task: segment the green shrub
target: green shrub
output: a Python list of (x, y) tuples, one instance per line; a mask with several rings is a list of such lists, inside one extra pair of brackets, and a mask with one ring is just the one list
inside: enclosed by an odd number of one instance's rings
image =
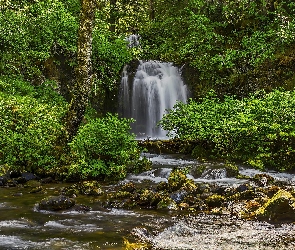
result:
[[(162, 120), (160, 123), (165, 130), (169, 130), (169, 135), (184, 140), (195, 141), (195, 145), (205, 145), (207, 150), (210, 149), (216, 156), (228, 159), (237, 159), (259, 168), (269, 167), (282, 170), (294, 168), (295, 150), (295, 91), (284, 91), (276, 90), (267, 94), (263, 92), (259, 92), (241, 100), (238, 100), (233, 97), (227, 97), (222, 101), (216, 97), (212, 92), (200, 102), (195, 102), (191, 100), (189, 104), (178, 103)], [(195, 155), (200, 150), (193, 150)]]
[(73, 164), (70, 170), (71, 174), (78, 173), (83, 178), (104, 178), (109, 177), (117, 179), (125, 177), (128, 170), (128, 164), (136, 163), (140, 155), (140, 151), (135, 140), (135, 136), (130, 133), (130, 125), (131, 119), (121, 119), (116, 115), (107, 114), (107, 117), (94, 119), (79, 129), (77, 136), (76, 136), (70, 144), (71, 149), (76, 160), (76, 164)]
[(6, 164), (13, 169), (23, 171), (36, 171), (40, 168), (49, 168), (57, 165), (59, 161), (58, 156), (58, 151), (56, 148), (56, 142), (63, 130), (61, 119), (66, 109), (66, 105), (62, 98), (55, 93), (50, 87), (43, 86), (43, 90), (32, 87), (30, 84), (19, 79), (12, 80), (7, 78), (0, 78), (0, 164)]

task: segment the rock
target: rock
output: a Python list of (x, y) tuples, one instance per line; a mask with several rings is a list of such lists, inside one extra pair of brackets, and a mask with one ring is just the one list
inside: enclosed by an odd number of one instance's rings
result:
[(42, 210), (56, 211), (61, 210), (65, 210), (70, 208), (74, 206), (75, 205), (75, 201), (72, 199), (68, 197), (61, 195), (59, 196), (53, 196), (46, 198), (42, 199), (39, 203), (39, 209)]
[(255, 216), (259, 219), (264, 220), (268, 220), (276, 222), (295, 222), (295, 199), (290, 192), (283, 190), (279, 190), (278, 192), (261, 207), (257, 210), (255, 212)]
[(41, 183), (39, 181), (35, 180), (29, 180), (29, 182), (28, 180), (24, 186), (27, 187), (29, 187), (34, 188), (42, 186), (41, 185)]
[(225, 165), (226, 173), (226, 177), (230, 178), (235, 177), (239, 175), (239, 170), (237, 165), (230, 163), (226, 163)]
[(163, 198), (157, 205), (157, 209), (163, 209), (174, 210), (178, 210), (178, 207), (175, 201), (174, 202), (171, 198), (167, 197), (165, 198)]
[(152, 202), (154, 198), (155, 194), (156, 193), (148, 189), (143, 189), (140, 194), (139, 200), (137, 202), (138, 205), (141, 206), (147, 206), (151, 205)]
[(215, 194), (214, 194), (210, 196), (205, 200), (205, 201), (208, 206), (211, 207), (220, 207), (223, 203), (225, 200), (225, 198), (223, 196)]
[(8, 181), (7, 177), (3, 176), (0, 176), (0, 186), (5, 186), (6, 185)]
[(104, 193), (100, 185), (97, 181), (82, 181), (84, 182), (77, 183), (72, 185), (68, 187), (66, 187), (61, 190), (61, 194), (64, 195), (72, 197), (76, 197), (79, 194), (86, 195), (99, 196), (103, 194)]
[(256, 184), (257, 185), (261, 187), (265, 187), (271, 184), (273, 184), (274, 180), (275, 179), (271, 176), (266, 174), (256, 174), (253, 178), (253, 179)]
[(159, 182), (156, 188), (157, 191), (162, 191), (166, 190), (167, 192), (168, 188), (168, 183), (163, 181)]
[(176, 191), (170, 194), (170, 198), (176, 202), (176, 203), (180, 203), (185, 197), (188, 194), (187, 191), (183, 190), (179, 190), (177, 191)]
[(236, 191), (242, 193), (240, 192), (244, 192), (250, 189), (250, 188), (247, 184), (243, 184), (239, 186), (236, 188)]
[(25, 179), (27, 181), (33, 180), (37, 180), (40, 178), (38, 177), (34, 174), (32, 173), (25, 172), (21, 174), (21, 177)]
[(53, 181), (52, 177), (46, 177), (48, 178), (44, 178), (39, 181), (43, 184), (45, 184), (52, 183)]
[(83, 181), (83, 182), (78, 184), (78, 189), (80, 193), (80, 194), (87, 195), (99, 196), (103, 194), (103, 190), (101, 189), (101, 185), (96, 181)]
[(193, 191), (197, 189), (198, 187), (194, 182), (192, 179), (188, 179), (187, 176), (187, 169), (184, 169), (174, 168), (171, 172), (168, 178), (168, 190), (171, 192), (181, 189), (183, 189), (187, 191)]
[(196, 165), (195, 167), (194, 165), (190, 172), (191, 175), (195, 178), (200, 178), (202, 175), (204, 171), (207, 167), (204, 165)]
[(120, 191), (132, 193), (136, 190), (135, 184), (131, 182), (129, 183), (127, 183), (120, 187)]
[(188, 178), (187, 178), (185, 169), (174, 168), (171, 172), (168, 178), (168, 186), (170, 191), (175, 191), (179, 189), (187, 182), (188, 182)]
[(77, 204), (73, 206), (73, 210), (77, 211), (78, 212), (85, 212), (83, 213), (90, 211), (91, 209), (92, 208), (86, 205), (81, 204)]
[(38, 186), (33, 188), (28, 192), (31, 193), (45, 193), (45, 192), (42, 187), (43, 186)]

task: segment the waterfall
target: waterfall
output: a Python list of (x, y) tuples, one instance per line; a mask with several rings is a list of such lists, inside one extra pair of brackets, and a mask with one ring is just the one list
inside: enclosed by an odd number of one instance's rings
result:
[(153, 61), (141, 61), (135, 74), (133, 81), (129, 81), (128, 77), (127, 67), (124, 68), (121, 82), (120, 95), (120, 110), (121, 116), (128, 118), (133, 118), (137, 121), (132, 124), (132, 132), (135, 133), (138, 139), (157, 138), (162, 139), (166, 138), (166, 131), (157, 126), (158, 121), (162, 118), (166, 111), (173, 108), (177, 101), (186, 102), (187, 100), (187, 88), (181, 78), (178, 68), (169, 63)]

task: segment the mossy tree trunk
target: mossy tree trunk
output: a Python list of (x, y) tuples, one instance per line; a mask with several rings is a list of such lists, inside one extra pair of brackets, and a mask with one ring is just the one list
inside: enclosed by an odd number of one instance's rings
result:
[(150, 11), (149, 15), (150, 21), (153, 21), (155, 18), (155, 13), (154, 0), (149, 0), (149, 11)]
[(115, 32), (116, 31), (116, 27), (117, 15), (118, 15), (117, 10), (117, 0), (110, 0), (110, 10), (109, 25), (109, 29), (111, 32)]
[(67, 142), (71, 141), (76, 134), (84, 116), (86, 108), (88, 104), (91, 89), (92, 75), (92, 65), (91, 61), (92, 47), (92, 32), (94, 24), (95, 12), (96, 4), (96, 0), (81, 0), (80, 23), (78, 34), (77, 51), (77, 66), (75, 71), (76, 77), (75, 85), (73, 88), (71, 102), (67, 113), (65, 118), (66, 136)]

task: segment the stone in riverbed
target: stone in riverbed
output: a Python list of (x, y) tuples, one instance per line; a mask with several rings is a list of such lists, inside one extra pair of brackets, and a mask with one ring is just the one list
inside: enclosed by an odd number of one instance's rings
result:
[(75, 201), (72, 199), (68, 197), (61, 195), (59, 196), (52, 196), (41, 200), (38, 205), (40, 210), (46, 210), (53, 211), (64, 210), (68, 209), (74, 206), (75, 205)]
[(289, 192), (285, 190), (279, 190), (278, 192), (261, 207), (257, 210), (255, 212), (255, 216), (259, 219), (264, 220), (268, 220), (276, 222), (295, 222), (295, 199), (290, 192)]
[(97, 196), (103, 195), (104, 192), (103, 191), (100, 184), (96, 181), (84, 181), (72, 185), (68, 187), (66, 187), (61, 190), (61, 194), (64, 195), (72, 197), (74, 197), (78, 196), (78, 194), (84, 195)]

